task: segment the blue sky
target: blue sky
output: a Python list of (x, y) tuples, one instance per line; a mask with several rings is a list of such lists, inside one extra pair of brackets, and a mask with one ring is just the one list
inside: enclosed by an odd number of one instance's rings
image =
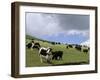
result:
[(35, 37), (50, 41), (54, 41), (64, 43), (79, 44), (88, 40), (89, 40), (89, 15), (83, 15), (67, 14), (61, 14), (55, 13), (57, 14), (52, 13), (54, 14), (50, 13), (28, 13), (30, 12), (26, 13), (26, 34), (28, 35), (35, 36)]
[(88, 38), (84, 37), (80, 36), (82, 35), (73, 35), (69, 36), (71, 35), (64, 36), (63, 34), (59, 34), (58, 36), (45, 36), (41, 37), (42, 39), (47, 40), (60, 42), (64, 43), (75, 44), (79, 44), (88, 40), (86, 39)]

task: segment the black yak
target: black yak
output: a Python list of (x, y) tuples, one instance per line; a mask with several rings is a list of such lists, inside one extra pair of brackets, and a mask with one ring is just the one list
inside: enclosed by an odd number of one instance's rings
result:
[(64, 51), (54, 51), (56, 52), (52, 52), (52, 57), (53, 55), (52, 60), (62, 60), (63, 52)]

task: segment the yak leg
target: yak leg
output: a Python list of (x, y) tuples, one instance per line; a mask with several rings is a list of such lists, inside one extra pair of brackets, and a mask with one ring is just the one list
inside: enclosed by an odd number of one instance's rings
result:
[(41, 55), (40, 54), (40, 60), (42, 64), (43, 62), (43, 60)]

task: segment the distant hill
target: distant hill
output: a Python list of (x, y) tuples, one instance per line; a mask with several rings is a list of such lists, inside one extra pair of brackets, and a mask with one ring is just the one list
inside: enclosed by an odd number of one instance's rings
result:
[(28, 35), (26, 35), (27, 40), (28, 39), (32, 39), (41, 40), (41, 39)]
[(52, 41), (49, 41), (41, 39), (28, 35), (26, 35), (27, 40), (28, 39), (32, 39), (31, 40), (33, 39), (41, 41), (50, 42)]
[(32, 39), (40, 41), (46, 42), (54, 44), (63, 44), (59, 42), (58, 42), (45, 40), (34, 37), (35, 36), (26, 35), (26, 39), (28, 39), (32, 40)]

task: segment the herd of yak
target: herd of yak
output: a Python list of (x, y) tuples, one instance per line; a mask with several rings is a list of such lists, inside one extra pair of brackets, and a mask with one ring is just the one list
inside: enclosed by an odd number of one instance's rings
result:
[[(63, 55), (63, 51), (58, 51), (60, 50), (56, 51), (53, 51), (53, 49), (49, 47), (42, 47), (39, 42), (34, 42), (34, 40), (32, 40), (32, 41), (26, 44), (26, 47), (29, 49), (37, 49), (39, 53), (41, 63), (42, 63), (44, 58), (49, 64), (51, 61), (52, 60), (62, 60)], [(85, 46), (83, 47), (85, 47), (84, 50), (82, 45), (72, 44), (67, 44), (66, 47), (66, 49), (73, 48), (74, 48), (79, 51), (84, 51), (82, 52), (87, 53), (89, 51), (89, 47)], [(52, 43), (50, 44), (54, 45), (56, 44)], [(60, 45), (60, 44), (59, 43), (59, 45)]]

